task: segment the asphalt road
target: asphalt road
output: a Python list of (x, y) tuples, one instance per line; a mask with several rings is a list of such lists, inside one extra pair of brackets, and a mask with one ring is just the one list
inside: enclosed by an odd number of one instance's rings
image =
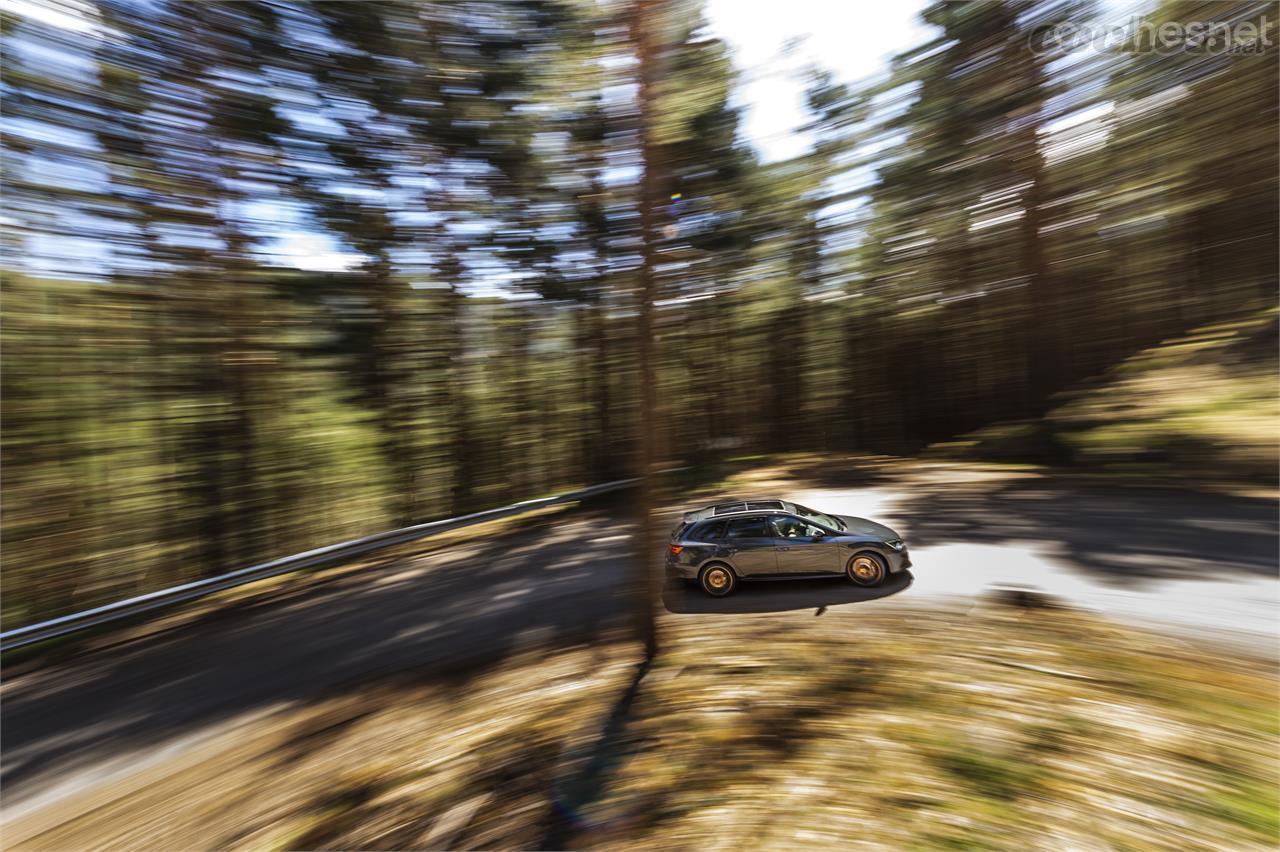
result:
[[(425, 678), (466, 680), (468, 673), (535, 643), (581, 642), (622, 627), (627, 606), (619, 588), (628, 566), (628, 526), (603, 512), (576, 512), (556, 524), (423, 556), (366, 574), (347, 576), (297, 595), (271, 596), (135, 642), (110, 646), (7, 679), (0, 690), (0, 773), (6, 822), (53, 805), (68, 794), (107, 784), (273, 710), (358, 686), (386, 672), (417, 673)], [(994, 585), (1032, 585), (1078, 606), (1158, 624), (1177, 634), (1220, 639), (1274, 657), (1280, 628), (1276, 500), (1263, 498), (1075, 485), (1031, 476), (964, 474), (922, 467), (908, 476), (865, 475), (855, 487), (811, 477), (799, 482), (762, 478), (759, 486), (826, 510), (875, 518), (896, 527), (910, 543), (915, 570), (878, 590), (857, 589), (841, 580), (745, 585), (730, 599), (710, 599), (689, 588), (667, 588), (663, 598), (671, 618), (715, 619), (750, 613), (849, 615), (864, 606), (953, 604), (978, 598)]]

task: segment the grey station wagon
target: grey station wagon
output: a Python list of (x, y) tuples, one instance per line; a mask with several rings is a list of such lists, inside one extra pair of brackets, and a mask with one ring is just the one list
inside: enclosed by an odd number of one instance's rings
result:
[(866, 519), (822, 513), (779, 498), (729, 501), (685, 514), (671, 536), (667, 557), (667, 574), (696, 582), (710, 596), (730, 595), (740, 581), (829, 577), (843, 575), (860, 586), (876, 586), (889, 575), (904, 571), (912, 566), (903, 540), (893, 529)]

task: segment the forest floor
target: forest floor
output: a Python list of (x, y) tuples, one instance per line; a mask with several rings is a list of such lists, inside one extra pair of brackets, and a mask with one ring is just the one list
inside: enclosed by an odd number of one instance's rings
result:
[[(732, 490), (775, 491), (830, 511), (874, 516), (899, 528), (911, 544), (916, 575), (870, 592), (839, 583), (767, 584), (717, 602), (673, 586), (666, 589), (662, 650), (650, 669), (637, 671), (634, 646), (624, 641), (627, 525), (606, 510), (572, 512), (509, 534), (462, 541), (264, 603), (116, 644), (5, 679), (3, 695), (4, 848), (362, 848), (848, 845), (850, 838), (882, 846), (973, 844), (999, 848), (1116, 846), (1270, 848), (1277, 835), (1276, 503), (1273, 495), (1130, 488), (1019, 468), (856, 459), (843, 466), (799, 458), (748, 467), (690, 502)], [(991, 588), (1035, 585), (1067, 606), (1029, 609), (992, 603)], [(1163, 623), (1160, 634), (1100, 617), (1087, 609)], [(1178, 608), (1198, 588), (1214, 623)]]
[(804, 619), (770, 614), (739, 616), (708, 635), (705, 625), (685, 620), (664, 625), (663, 651), (637, 684), (633, 644), (532, 648), (455, 685), (395, 678), (274, 715), (139, 771), (124, 783), (82, 792), (31, 834), (29, 815), (10, 848), (77, 849), (235, 848), (250, 849), (375, 848), (847, 848), (854, 841), (880, 848), (1035, 848), (1274, 849), (1279, 777), (1275, 670), (1247, 657), (1214, 655), (1078, 612), (993, 607), (971, 612), (914, 610)]

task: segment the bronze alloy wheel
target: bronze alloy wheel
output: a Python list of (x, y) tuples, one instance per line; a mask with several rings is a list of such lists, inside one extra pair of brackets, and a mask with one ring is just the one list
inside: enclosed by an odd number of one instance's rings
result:
[(713, 596), (723, 596), (729, 594), (733, 589), (736, 582), (731, 570), (723, 565), (715, 564), (704, 569), (701, 575), (701, 585), (704, 591)]
[(886, 571), (882, 560), (873, 554), (863, 553), (856, 556), (850, 561), (847, 567), (847, 574), (850, 580), (859, 585), (866, 586), (873, 586), (878, 584), (886, 577)]

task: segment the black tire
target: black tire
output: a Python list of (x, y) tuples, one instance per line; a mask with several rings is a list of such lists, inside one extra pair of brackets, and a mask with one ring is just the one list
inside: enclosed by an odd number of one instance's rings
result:
[(707, 594), (714, 597), (723, 597), (729, 595), (736, 589), (737, 579), (733, 571), (729, 566), (722, 563), (712, 563), (703, 567), (699, 573), (698, 582), (700, 588)]
[(865, 551), (854, 555), (846, 565), (846, 575), (850, 581), (860, 586), (869, 587), (879, 586), (888, 577), (888, 568), (884, 559), (877, 554), (869, 551)]

